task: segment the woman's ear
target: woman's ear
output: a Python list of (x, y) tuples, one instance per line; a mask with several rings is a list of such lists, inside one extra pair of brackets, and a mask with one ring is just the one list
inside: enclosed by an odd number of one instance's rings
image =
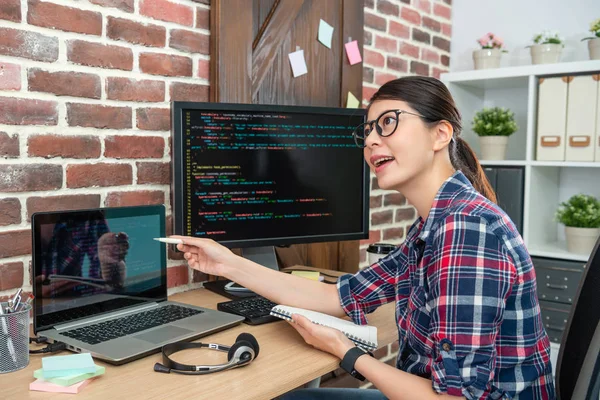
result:
[(433, 131), (433, 151), (439, 151), (448, 146), (453, 136), (453, 126), (447, 121), (443, 120), (438, 122)]

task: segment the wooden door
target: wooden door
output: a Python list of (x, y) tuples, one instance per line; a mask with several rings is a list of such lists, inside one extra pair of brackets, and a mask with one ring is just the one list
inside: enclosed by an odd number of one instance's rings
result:
[[(343, 44), (352, 40), (357, 40), (362, 54), (363, 42), (363, 0), (212, 0), (211, 8), (211, 101), (221, 102), (339, 107), (345, 105), (349, 90), (360, 100), (362, 92), (362, 63), (349, 66)], [(322, 268), (353, 272), (357, 270), (359, 262), (359, 241), (345, 241), (292, 246), (276, 249), (282, 267), (299, 264)], [(308, 73), (297, 78), (292, 75), (288, 54), (298, 49), (304, 50)], [(317, 40), (320, 18), (335, 28), (330, 50)]]

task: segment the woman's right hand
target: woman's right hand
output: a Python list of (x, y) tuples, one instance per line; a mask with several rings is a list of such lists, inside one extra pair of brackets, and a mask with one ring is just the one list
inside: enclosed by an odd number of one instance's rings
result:
[(173, 238), (181, 239), (184, 243), (176, 245), (179, 251), (184, 252), (184, 256), (191, 268), (195, 269), (207, 274), (219, 276), (225, 276), (229, 266), (233, 264), (238, 256), (233, 253), (227, 248), (210, 239), (206, 239), (183, 236), (170, 236)]

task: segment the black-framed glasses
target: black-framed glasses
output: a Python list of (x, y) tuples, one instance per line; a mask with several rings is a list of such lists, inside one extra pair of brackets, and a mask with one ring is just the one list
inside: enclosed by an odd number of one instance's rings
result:
[(396, 130), (398, 126), (399, 116), (402, 114), (407, 114), (417, 116), (426, 119), (431, 119), (422, 115), (415, 113), (399, 109), (389, 110), (382, 113), (379, 117), (374, 120), (365, 122), (357, 127), (353, 132), (353, 137), (356, 144), (360, 149), (366, 147), (366, 139), (372, 131), (374, 127), (378, 135), (382, 137), (387, 137), (392, 135)]

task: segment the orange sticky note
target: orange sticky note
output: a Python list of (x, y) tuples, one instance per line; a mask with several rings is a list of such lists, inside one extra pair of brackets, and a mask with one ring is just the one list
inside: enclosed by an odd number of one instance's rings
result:
[(346, 52), (350, 65), (353, 65), (361, 62), (362, 58), (358, 47), (358, 42), (355, 40), (345, 44)]

